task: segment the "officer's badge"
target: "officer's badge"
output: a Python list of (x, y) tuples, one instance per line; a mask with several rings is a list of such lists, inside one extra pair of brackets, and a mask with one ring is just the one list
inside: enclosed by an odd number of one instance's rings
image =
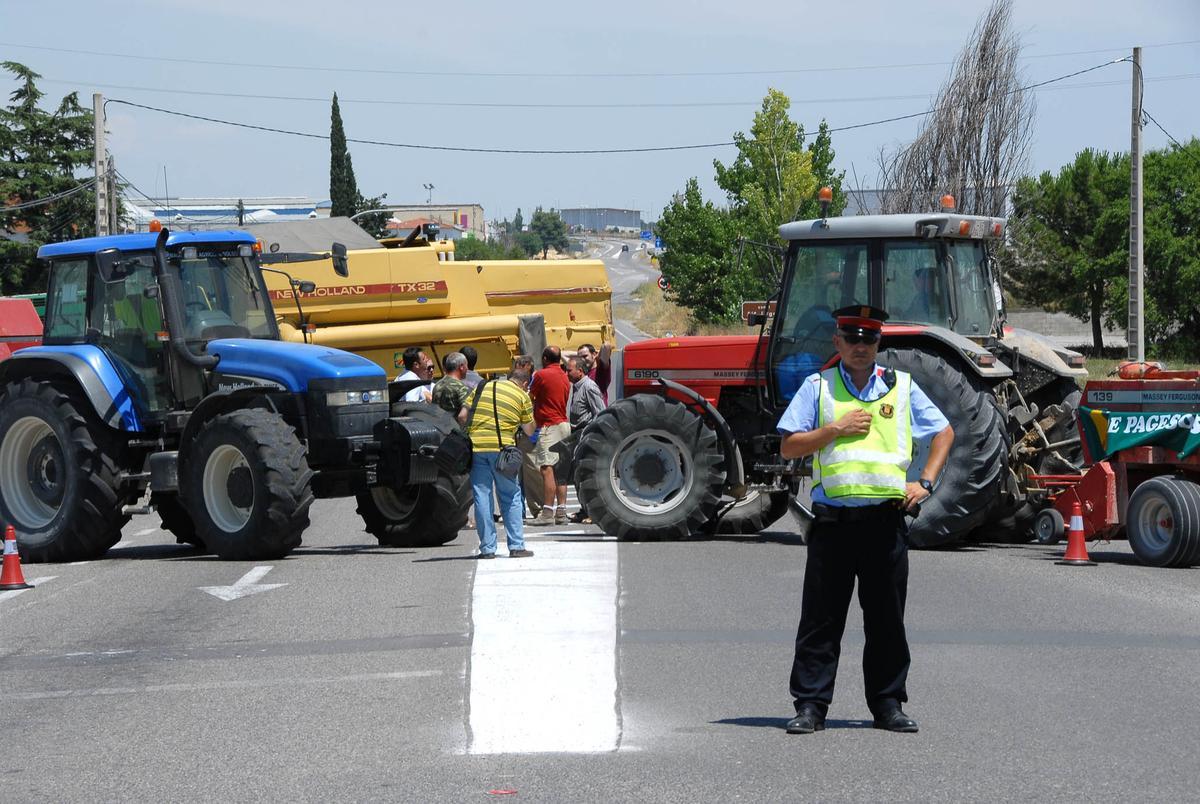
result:
[(894, 407), (890, 404), (882, 404), (880, 407), (880, 415), (885, 418), (892, 418), (894, 414)]

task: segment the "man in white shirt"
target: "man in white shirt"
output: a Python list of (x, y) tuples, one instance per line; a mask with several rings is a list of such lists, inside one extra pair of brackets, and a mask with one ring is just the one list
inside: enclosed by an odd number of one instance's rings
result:
[(423, 384), (414, 386), (404, 394), (403, 401), (410, 402), (430, 402), (432, 398), (433, 361), (418, 347), (412, 346), (404, 350), (402, 358), (406, 371), (397, 377), (393, 382), (423, 381)]

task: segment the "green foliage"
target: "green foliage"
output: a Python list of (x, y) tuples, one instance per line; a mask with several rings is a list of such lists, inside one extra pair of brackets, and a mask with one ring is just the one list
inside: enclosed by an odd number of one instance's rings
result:
[[(833, 215), (842, 212), (847, 202), (841, 185), (845, 174), (833, 171), (834, 152), (828, 127), (823, 121), (815, 140), (806, 147), (804, 129), (789, 118), (790, 101), (785, 94), (771, 88), (754, 117), (749, 136), (738, 131), (733, 137), (739, 154), (729, 166), (714, 160), (715, 182), (725, 192), (729, 209), (719, 209), (703, 199), (695, 179), (668, 205), (655, 228), (666, 249), (662, 257), (663, 272), (672, 285), (672, 299), (691, 309), (697, 321), (706, 324), (726, 324), (738, 319), (741, 301), (766, 298), (775, 291), (780, 258), (774, 248), (783, 245), (777, 227), (798, 217), (815, 217), (820, 213), (815, 198), (819, 183), (834, 187)], [(766, 245), (769, 249), (739, 247), (738, 238)]]
[(517, 208), (516, 214), (515, 214), (510, 228), (508, 232), (515, 236), (520, 234), (522, 232), (524, 225), (522, 214), (520, 208)]
[[(1125, 328), (1128, 322), (1129, 204), (1130, 161), (1128, 155), (1100, 153), (1086, 149), (1055, 175), (1048, 173), (1020, 180), (1013, 196), (1013, 215), (1010, 222), (1011, 247), (1001, 257), (1012, 294), (1021, 301), (1092, 320), (1094, 348), (1098, 355), (1102, 348), (1101, 320), (1110, 327)], [(1144, 316), (1147, 344), (1163, 354), (1183, 356), (1200, 354), (1200, 300), (1194, 290), (1200, 283), (1200, 142), (1194, 139), (1184, 147), (1144, 154), (1144, 258), (1146, 286)]]
[(456, 260), (463, 261), (490, 260), (518, 260), (527, 256), (518, 246), (508, 246), (496, 239), (484, 240), (472, 237), (464, 237), (455, 242), (455, 252)]
[(736, 236), (737, 224), (730, 212), (716, 207), (703, 199), (697, 179), (691, 178), (681, 196), (677, 195), (663, 211), (657, 226), (667, 248), (660, 258), (661, 273), (670, 284), (668, 299), (689, 308), (696, 319), (704, 323), (728, 322), (738, 318), (741, 300), (762, 295), (757, 288), (750, 290), (747, 274), (732, 271), (730, 247)]
[[(390, 236), (395, 234), (387, 229), (387, 222), (391, 217), (391, 213), (386, 211), (363, 214), (355, 218), (354, 222), (369, 234), (377, 239)], [(382, 195), (370, 198), (364, 198), (360, 193), (356, 204), (355, 214), (369, 210), (382, 208), (387, 197), (386, 192)]]
[(539, 235), (535, 232), (529, 232), (518, 232), (515, 236), (515, 244), (524, 257), (532, 257), (543, 249), (542, 241)]
[[(41, 76), (22, 64), (6, 61), (0, 65), (17, 78), (19, 85), (10, 95), (10, 104), (0, 111), (0, 203), (14, 206), (64, 193), (80, 186), (81, 182), (75, 173), (91, 165), (94, 154), (93, 113), (79, 104), (76, 92), (65, 96), (52, 112), (38, 106), (43, 94), (35, 85)], [(0, 294), (44, 291), (44, 267), (36, 260), (36, 251), (41, 244), (95, 235), (95, 192), (89, 188), (48, 204), (7, 212), (0, 206), (0, 230), (15, 232), (27, 231), (28, 242), (21, 243), (0, 236)]]
[(354, 214), (362, 197), (358, 190), (348, 149), (337, 97), (335, 92), (332, 100), (330, 146), (331, 157), (330, 166), (330, 184), (331, 216), (349, 217)]
[(546, 258), (548, 250), (553, 248), (561, 252), (566, 251), (569, 247), (566, 224), (554, 209), (547, 211), (538, 206), (535, 211), (531, 220), (530, 227), (531, 231), (537, 235), (541, 242), (542, 258)]

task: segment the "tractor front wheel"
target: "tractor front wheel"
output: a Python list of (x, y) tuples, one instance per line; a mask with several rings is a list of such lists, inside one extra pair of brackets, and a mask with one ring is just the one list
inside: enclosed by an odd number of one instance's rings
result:
[(724, 484), (723, 455), (714, 432), (694, 412), (678, 401), (650, 394), (640, 394), (618, 401), (599, 414), (583, 433), (575, 450), (577, 491), (582, 508), (605, 533), (621, 539), (661, 540), (682, 539), (700, 530), (717, 512)]
[(745, 497), (735, 502), (720, 518), (717, 525), (717, 532), (723, 534), (754, 534), (762, 531), (784, 516), (788, 511), (789, 497), (787, 490), (770, 492), (766, 491), (752, 491)]
[(275, 414), (261, 409), (244, 409), (216, 415), (202, 426), (180, 463), (183, 471), (180, 494), (195, 526), (195, 537), (224, 560), (264, 560), (281, 558), (301, 543), (302, 533), (309, 523), (309, 509), (313, 501), (311, 486), (312, 472), (307, 463), (305, 450), (294, 430)]

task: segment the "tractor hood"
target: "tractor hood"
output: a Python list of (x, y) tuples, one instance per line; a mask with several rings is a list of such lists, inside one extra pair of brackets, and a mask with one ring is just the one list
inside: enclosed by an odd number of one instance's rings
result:
[(220, 358), (216, 371), (222, 374), (266, 380), (276, 383), (293, 392), (307, 391), (309, 382), (315, 379), (336, 378), (341, 379), (360, 378), (386, 381), (386, 375), (381, 367), (367, 359), (351, 353), (322, 346), (256, 339), (220, 339), (209, 342), (207, 352)]

